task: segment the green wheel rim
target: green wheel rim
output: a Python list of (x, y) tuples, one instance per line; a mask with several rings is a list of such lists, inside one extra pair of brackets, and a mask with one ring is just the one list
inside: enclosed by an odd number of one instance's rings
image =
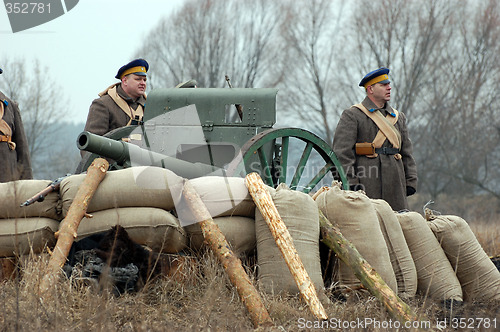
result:
[[(330, 172), (336, 179), (341, 181), (344, 189), (349, 190), (349, 185), (345, 173), (335, 154), (331, 148), (326, 142), (316, 135), (306, 130), (297, 128), (281, 128), (277, 129), (270, 129), (258, 134), (251, 139), (241, 148), (241, 152), (237, 158), (228, 166), (228, 175), (246, 174), (252, 168), (251, 164), (257, 157), (260, 163), (260, 174), (266, 184), (275, 188), (280, 183), (285, 183), (288, 174), (286, 173), (288, 168), (290, 143), (291, 138), (305, 142), (305, 146), (298, 162), (295, 166), (295, 171), (288, 186), (292, 189), (296, 190), (306, 168), (307, 163), (311, 156), (312, 151), (316, 151), (321, 157), (325, 164), (312, 178), (302, 191), (308, 193)], [(278, 176), (273, 176), (272, 171), (276, 161), (280, 164), (280, 171)], [(266, 154), (266, 150), (271, 146), (273, 158), (269, 158), (269, 154)], [(277, 139), (281, 139), (281, 145), (277, 144)]]

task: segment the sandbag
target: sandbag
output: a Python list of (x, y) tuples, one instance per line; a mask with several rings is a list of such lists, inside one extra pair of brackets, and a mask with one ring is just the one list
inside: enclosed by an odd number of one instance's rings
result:
[[(151, 207), (160, 208), (166, 210), (173, 210), (175, 207), (174, 201), (176, 196), (180, 196), (182, 188), (182, 179), (169, 170), (157, 167), (132, 167), (119, 170), (109, 171), (103, 180), (99, 185), (88, 207), (87, 212), (90, 213), (97, 211), (123, 207)], [(86, 174), (79, 174), (67, 177), (62, 182), (60, 188), (60, 194), (62, 198), (63, 208), (63, 215), (66, 216), (70, 206), (78, 190), (78, 188), (85, 178)]]
[[(218, 225), (219, 228), (224, 235), (231, 246), (231, 248), (236, 255), (244, 255), (253, 251), (256, 247), (255, 224), (255, 220), (247, 217), (233, 216), (227, 216), (225, 217), (219, 217), (213, 218), (214, 223)], [(189, 247), (194, 250), (200, 250), (203, 246), (204, 238), (199, 223), (195, 223), (184, 227), (189, 239)]]
[(399, 297), (404, 298), (410, 298), (414, 297), (417, 291), (417, 271), (407, 244), (400, 224), (394, 212), (389, 204), (385, 201), (381, 199), (371, 199), (378, 217), (379, 222), (389, 253), (391, 265), (394, 271), (397, 283)]
[(434, 299), (440, 301), (448, 300), (463, 301), (463, 293), (458, 279), (452, 267), (439, 243), (422, 215), (416, 212), (406, 212), (402, 213), (395, 213), (401, 225), (406, 241), (411, 253), (417, 272), (417, 277), (418, 281), (417, 292), (425, 296), (429, 296)]
[(59, 221), (53, 219), (42, 217), (31, 217), (29, 218), (5, 219), (0, 219), (0, 257), (12, 257), (20, 255), (25, 255), (31, 252), (38, 253), (42, 252), (45, 246), (53, 247), (56, 242), (54, 234), (58, 229), (59, 225)]
[(167, 211), (158, 208), (138, 207), (127, 207), (98, 211), (92, 213), (93, 218), (84, 218), (79, 225), (77, 233), (77, 240), (78, 240), (97, 233), (109, 231), (113, 226), (118, 225), (122, 226), (127, 232), (129, 236), (135, 243), (148, 246), (153, 250), (157, 252), (170, 253), (176, 253), (186, 248), (187, 244), (187, 238), (185, 232), (180, 225), (176, 217)]
[[(211, 176), (205, 176), (200, 178), (190, 179), (189, 181), (205, 205), (212, 218), (224, 216), (238, 216), (255, 218), (255, 204), (247, 189), (243, 178), (235, 177)], [(182, 197), (180, 202), (176, 204), (176, 212), (182, 226), (184, 227), (201, 221), (196, 219), (193, 215), (188, 205)]]
[(428, 224), (441, 245), (459, 280), (462, 288), (464, 301), (479, 301), (483, 302), (500, 300), (500, 273), (496, 267), (478, 242), (474, 234), (465, 220), (457, 216), (449, 215), (428, 215)]
[(19, 180), (4, 183), (0, 183), (0, 219), (10, 219), (30, 217), (43, 217), (58, 220), (62, 220), (60, 196), (58, 192), (54, 191), (48, 194), (42, 202), (36, 202), (28, 206), (20, 207), (20, 205), (33, 196), (46, 188), (52, 181), (48, 180)]
[[(395, 274), (391, 264), (391, 260), (387, 246), (379, 224), (378, 218), (374, 206), (368, 197), (362, 191), (346, 191), (342, 190), (339, 183), (335, 182), (330, 189), (321, 193), (316, 199), (317, 204), (327, 219), (339, 228), (344, 237), (350, 241), (356, 248), (362, 257), (374, 268), (389, 287), (397, 294), (398, 288)], [(342, 261), (338, 265), (338, 270), (335, 274), (341, 286), (354, 289), (358, 289), (361, 284), (350, 268)]]
[[(319, 252), (319, 238), (320, 234), (318, 209), (313, 199), (307, 194), (289, 189), (283, 182), (275, 191), (270, 191), (272, 199), (293, 240), (295, 248), (316, 290), (321, 301), (326, 301), (324, 293), (324, 286), (321, 271)], [(268, 293), (280, 293), (299, 294), (298, 288), (262, 214), (256, 208), (255, 217), (255, 228), (257, 244), (258, 274), (258, 281), (260, 289)]]

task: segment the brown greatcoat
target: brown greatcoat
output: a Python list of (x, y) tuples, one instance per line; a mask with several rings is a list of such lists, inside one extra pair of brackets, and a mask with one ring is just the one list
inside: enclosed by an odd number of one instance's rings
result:
[[(22, 179), (31, 179), (33, 178), (28, 144), (18, 105), (7, 97), (0, 91), (0, 102), (2, 102), (4, 106), (4, 112), (3, 119), (12, 130), (12, 136), (11, 141), (15, 143), (16, 146), (14, 150), (9, 147), (7, 142), (0, 142), (0, 182), (7, 182)], [(9, 104), (5, 106), (4, 100)], [(6, 133), (0, 132), (3, 136)]]
[[(106, 93), (93, 101), (90, 107), (86, 123), (84, 130), (99, 135), (103, 135), (114, 129), (125, 126), (128, 124), (131, 119), (130, 115), (120, 108), (111, 97)], [(144, 107), (146, 99), (143, 95), (136, 100), (133, 100), (128, 96), (122, 88), (120, 83), (117, 84), (117, 92), (120, 97), (125, 100), (130, 107), (135, 110), (139, 104)]]
[[(416, 164), (412, 155), (412, 144), (409, 138), (406, 122), (406, 116), (401, 111), (395, 126), (401, 134), (401, 141), (400, 154), (402, 158), (397, 160), (394, 155), (379, 154), (374, 159), (363, 155), (355, 155), (355, 144), (373, 141), (379, 129), (371, 119), (359, 109), (353, 106), (343, 111), (335, 132), (333, 143), (333, 149), (344, 169), (351, 187), (363, 189), (370, 198), (382, 199), (388, 202), (395, 211), (408, 209), (407, 194), (407, 188), (417, 189), (417, 175)], [(375, 104), (367, 97), (361, 102), (367, 109), (378, 108)], [(385, 107), (380, 110), (384, 116), (393, 111), (387, 102)], [(393, 147), (389, 141), (385, 140), (383, 147)]]

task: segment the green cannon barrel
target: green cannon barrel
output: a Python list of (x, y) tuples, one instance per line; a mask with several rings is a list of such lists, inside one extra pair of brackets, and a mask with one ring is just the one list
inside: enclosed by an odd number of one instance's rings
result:
[(118, 140), (108, 138), (84, 131), (77, 137), (77, 147), (81, 150), (90, 152), (98, 155), (102, 157), (112, 159), (119, 165), (124, 167), (139, 166), (154, 166), (168, 169), (180, 176), (190, 179), (208, 175), (223, 175), (223, 170), (214, 166), (201, 163), (192, 163), (171, 157), (139, 147), (133, 144)]

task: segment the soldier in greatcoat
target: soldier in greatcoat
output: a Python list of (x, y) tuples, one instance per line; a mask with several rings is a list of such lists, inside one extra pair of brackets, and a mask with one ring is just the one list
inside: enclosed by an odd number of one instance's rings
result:
[(142, 59), (135, 59), (119, 69), (115, 77), (121, 81), (112, 85), (99, 94), (99, 98), (95, 99), (91, 104), (84, 130), (99, 135), (103, 135), (114, 129), (132, 124), (137, 124), (141, 122), (143, 117), (146, 98), (145, 90), (146, 90), (147, 73), (149, 66), (146, 60)]
[(333, 149), (346, 173), (351, 190), (364, 190), (369, 198), (383, 199), (391, 205), (392, 209), (398, 211), (408, 209), (407, 196), (414, 194), (417, 188), (417, 175), (416, 164), (412, 154), (412, 144), (409, 137), (405, 114), (394, 109), (389, 105), (391, 89), (387, 68), (380, 68), (367, 74), (358, 85), (366, 90), (366, 97), (360, 104), (356, 104), (343, 111), (334, 134)]
[[(6, 182), (23, 179), (31, 179), (33, 178), (28, 144), (23, 125), (20, 112), (17, 103), (8, 98), (0, 91), (0, 182)], [(3, 71), (0, 68), (0, 75)]]

